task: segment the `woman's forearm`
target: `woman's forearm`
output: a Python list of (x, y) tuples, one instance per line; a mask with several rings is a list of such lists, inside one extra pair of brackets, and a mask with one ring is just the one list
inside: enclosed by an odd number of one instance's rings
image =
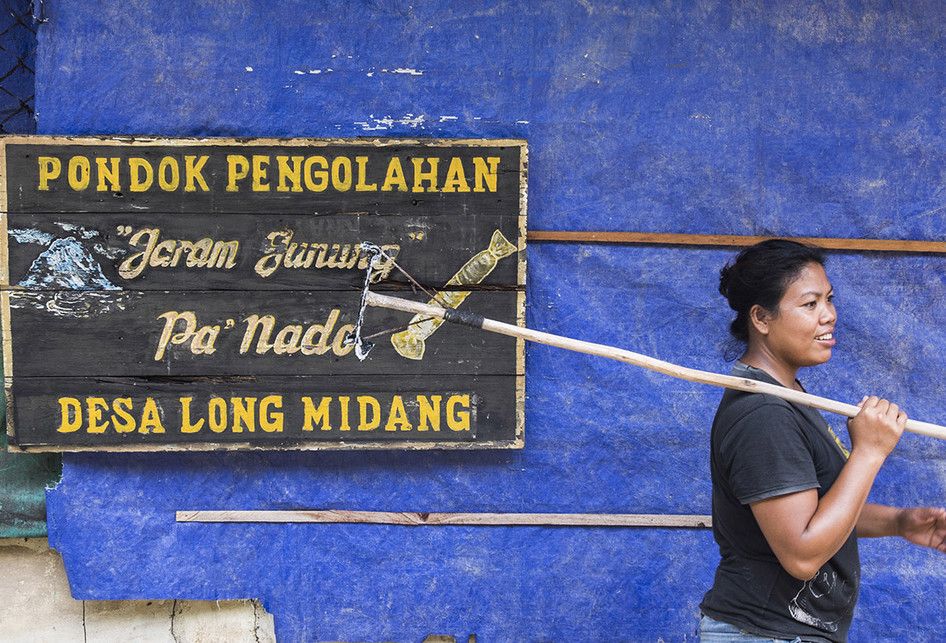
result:
[(866, 503), (857, 522), (856, 529), (858, 537), (882, 537), (899, 535), (899, 517), (902, 510), (896, 507)]

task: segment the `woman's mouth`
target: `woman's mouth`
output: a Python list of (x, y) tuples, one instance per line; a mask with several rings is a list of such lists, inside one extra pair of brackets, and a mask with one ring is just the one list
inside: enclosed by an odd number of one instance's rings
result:
[(836, 341), (832, 332), (829, 332), (815, 337), (815, 340), (820, 343), (825, 344), (829, 346), (835, 346)]

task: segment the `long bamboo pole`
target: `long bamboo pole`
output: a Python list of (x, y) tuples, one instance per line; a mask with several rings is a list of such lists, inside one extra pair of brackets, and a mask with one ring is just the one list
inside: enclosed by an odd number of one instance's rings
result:
[[(683, 380), (748, 392), (769, 394), (799, 404), (851, 418), (859, 413), (859, 407), (768, 383), (750, 379), (712, 373), (682, 366), (616, 347), (564, 337), (439, 307), (423, 303), (367, 291), (365, 298), (366, 305), (435, 317), (497, 333), (568, 350), (612, 359), (644, 368)], [(946, 440), (946, 427), (909, 418), (905, 429), (915, 433)]]

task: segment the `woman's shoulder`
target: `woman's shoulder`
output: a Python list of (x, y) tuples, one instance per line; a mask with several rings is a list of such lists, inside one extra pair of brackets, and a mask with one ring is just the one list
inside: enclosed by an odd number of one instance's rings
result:
[(797, 412), (792, 404), (781, 398), (766, 393), (751, 393), (736, 391), (727, 391), (724, 395), (713, 422), (712, 433), (714, 442), (728, 441), (747, 431), (782, 432), (786, 430), (802, 429)]
[(717, 418), (724, 415), (736, 421), (750, 414), (771, 413), (780, 415), (786, 413), (795, 414), (795, 407), (785, 399), (767, 393), (757, 392), (747, 392), (731, 390), (727, 390), (720, 403), (717, 413)]

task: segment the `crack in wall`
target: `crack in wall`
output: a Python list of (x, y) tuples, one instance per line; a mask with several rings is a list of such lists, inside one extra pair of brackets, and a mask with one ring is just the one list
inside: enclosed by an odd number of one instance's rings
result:
[(180, 643), (175, 630), (175, 622), (177, 607), (177, 600), (175, 599), (172, 603), (172, 607), (170, 621), (170, 631), (171, 637), (176, 643)]

